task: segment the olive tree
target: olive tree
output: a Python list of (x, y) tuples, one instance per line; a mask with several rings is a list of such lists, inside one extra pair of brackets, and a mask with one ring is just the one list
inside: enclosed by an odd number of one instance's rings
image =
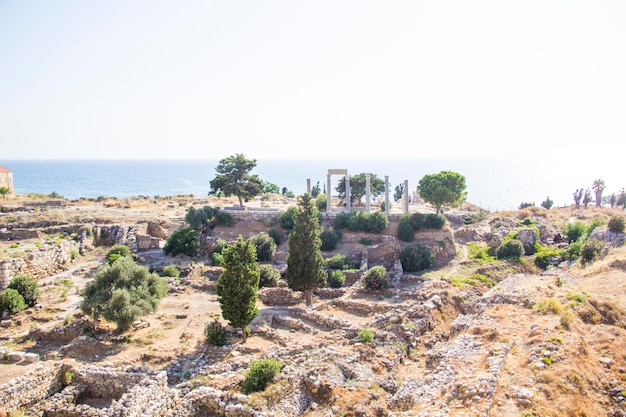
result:
[(437, 213), (443, 212), (442, 207), (446, 206), (457, 207), (466, 200), (466, 185), (464, 176), (455, 172), (449, 171), (442, 171), (438, 173), (426, 175), (419, 181), (417, 191), (422, 198), (427, 202), (434, 205)]
[(260, 277), (259, 267), (257, 262), (256, 247), (250, 239), (246, 240), (239, 236), (237, 240), (223, 249), (223, 270), (218, 279), (216, 290), (221, 308), (223, 318), (229, 322), (231, 326), (242, 329), (243, 343), (247, 338), (247, 331), (246, 327), (259, 313), (256, 303)]
[(303, 291), (306, 305), (311, 305), (312, 294), (315, 289), (326, 286), (326, 274), (323, 269), (324, 261), (321, 252), (321, 244), (318, 211), (309, 195), (305, 194), (298, 198), (298, 210), (295, 216), (295, 225), (288, 238), (288, 245), (287, 266), (285, 274), (285, 278), (290, 288), (295, 291)]
[(264, 182), (256, 175), (251, 175), (250, 172), (256, 165), (256, 159), (246, 159), (243, 154), (237, 154), (220, 160), (216, 168), (217, 174), (210, 182), (211, 189), (208, 195), (222, 194), (226, 196), (237, 196), (240, 206), (243, 206), (244, 201), (261, 193), (264, 189)]
[(148, 269), (135, 263), (132, 257), (124, 256), (111, 263), (106, 263), (98, 269), (93, 280), (85, 288), (83, 294), (84, 299), (81, 308), (84, 313), (96, 320), (103, 319), (116, 323), (120, 330), (127, 330), (135, 320), (142, 316), (155, 312), (162, 298), (167, 294), (168, 288), (166, 281), (156, 273), (150, 273)]

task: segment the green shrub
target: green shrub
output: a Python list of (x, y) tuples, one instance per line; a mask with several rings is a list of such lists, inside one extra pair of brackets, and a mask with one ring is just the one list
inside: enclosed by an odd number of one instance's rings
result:
[(201, 232), (208, 228), (213, 228), (216, 222), (216, 216), (219, 211), (219, 209), (208, 206), (205, 206), (199, 209), (192, 206), (190, 206), (187, 211), (184, 219), (187, 224), (196, 232)]
[(398, 239), (405, 242), (409, 242), (413, 241), (415, 234), (415, 230), (411, 223), (410, 216), (405, 214), (401, 216), (399, 222), (398, 226), (397, 235)]
[(374, 330), (373, 330), (366, 327), (359, 331), (357, 335), (359, 339), (362, 343), (369, 343), (373, 342), (375, 334)]
[(617, 215), (613, 215), (609, 220), (607, 226), (608, 230), (615, 233), (623, 233), (625, 229), (625, 221), (623, 216)]
[(281, 278), (281, 274), (280, 271), (271, 265), (267, 264), (260, 264), (259, 267), (260, 277), (259, 284), (259, 288), (266, 287), (273, 287), (277, 286)]
[(248, 371), (245, 376), (242, 386), (242, 392), (245, 394), (256, 392), (263, 391), (272, 379), (280, 372), (281, 366), (277, 360), (269, 358), (264, 358), (252, 362)]
[(11, 314), (16, 313), (28, 307), (27, 306), (23, 298), (18, 291), (13, 289), (8, 288), (0, 292), (0, 311), (5, 311)]
[(325, 260), (325, 265), (327, 269), (342, 270), (353, 269), (354, 267), (350, 259), (347, 255), (341, 254), (337, 254)]
[(278, 219), (280, 224), (282, 228), (289, 230), (293, 229), (295, 225), (295, 218), (298, 212), (298, 207), (294, 206), (290, 206), (285, 211), (280, 214)]
[(315, 199), (315, 204), (319, 212), (325, 212), (327, 207), (327, 196), (324, 194), (319, 194)]
[(600, 254), (604, 246), (603, 242), (593, 239), (585, 242), (582, 247), (580, 255), (582, 264), (585, 265), (592, 263)]
[(277, 246), (281, 244), (282, 242), (282, 235), (280, 231), (274, 228), (270, 228), (267, 233), (274, 241)]
[(217, 346), (222, 346), (226, 345), (228, 339), (228, 335), (224, 326), (216, 319), (214, 319), (213, 322), (207, 324), (204, 332), (207, 342), (212, 345)]
[(251, 237), (250, 240), (256, 248), (257, 261), (259, 262), (268, 261), (272, 260), (276, 253), (276, 244), (273, 238), (267, 233), (263, 232), (258, 234)]
[(327, 282), (330, 287), (333, 288), (341, 288), (345, 284), (346, 278), (344, 272), (341, 270), (333, 270), (330, 275)]
[(580, 239), (585, 235), (586, 229), (585, 225), (579, 221), (574, 222), (569, 222), (562, 226), (561, 230), (567, 239), (569, 243), (576, 242)]
[(475, 243), (468, 243), (467, 247), (468, 249), (469, 258), (474, 259), (481, 260), (485, 262), (491, 262), (496, 261), (492, 253), (493, 251), (491, 247), (487, 245), (483, 245)]
[(83, 291), (83, 302), (80, 309), (95, 320), (103, 318), (107, 321), (117, 323), (119, 330), (126, 330), (138, 317), (155, 312), (161, 299), (168, 293), (168, 283), (156, 273), (150, 273), (147, 268), (136, 264), (131, 257), (122, 257), (112, 264), (105, 263), (96, 273), (93, 280), (88, 283)]
[(221, 211), (216, 214), (215, 219), (217, 225), (226, 226), (231, 227), (234, 223), (234, 219), (231, 214), (223, 211)]
[(10, 282), (7, 287), (7, 288), (15, 290), (21, 295), (24, 301), (28, 307), (32, 307), (36, 304), (38, 296), (38, 285), (37, 280), (26, 275), (16, 275)]
[(364, 275), (364, 285), (366, 289), (371, 290), (380, 290), (389, 288), (392, 286), (392, 282), (388, 274), (386, 269), (382, 266), (373, 266), (366, 271)]
[(502, 243), (496, 250), (496, 257), (499, 259), (520, 259), (524, 254), (524, 248), (522, 242), (516, 239), (511, 239)]
[(580, 258), (583, 244), (581, 243), (583, 242), (574, 242), (569, 245), (563, 254), (565, 260), (571, 261), (575, 261)]
[[(386, 205), (385, 201), (382, 201), (380, 204), (380, 211), (382, 212), (386, 212)], [(390, 211), (393, 206), (393, 203), (391, 202), (389, 202), (389, 209)]]
[(119, 244), (115, 244), (108, 250), (105, 256), (106, 260), (110, 263), (114, 262), (121, 257), (127, 257), (133, 255), (129, 247), (125, 245)]
[(324, 226), (321, 230), (320, 234), (321, 244), (321, 248), (319, 248), (323, 251), (329, 251), (335, 249), (338, 243), (342, 237), (342, 233), (340, 230), (336, 230), (330, 226)]
[(435, 262), (435, 258), (428, 246), (420, 244), (415, 244), (404, 247), (399, 256), (401, 263), (404, 272), (414, 272), (424, 270), (430, 268)]
[(552, 266), (556, 266), (562, 262), (564, 258), (562, 249), (553, 248), (541, 245), (539, 242), (535, 242), (535, 264), (539, 267), (545, 270)]
[(211, 260), (213, 265), (223, 267), (224, 265), (224, 258), (222, 254), (223, 253), (221, 253), (216, 252), (211, 254)]
[(186, 227), (174, 232), (167, 240), (163, 249), (165, 254), (168, 255), (175, 256), (181, 253), (190, 256), (195, 256), (197, 249), (198, 234), (192, 227)]
[(446, 217), (440, 214), (429, 213), (424, 216), (423, 227), (425, 229), (442, 229), (446, 222)]
[(389, 221), (385, 214), (378, 212), (366, 213), (354, 210), (349, 212), (340, 212), (335, 218), (333, 224), (334, 228), (339, 230), (343, 229), (347, 229), (354, 232), (359, 231), (370, 233), (379, 233), (388, 227)]
[(164, 267), (163, 272), (163, 276), (166, 277), (179, 278), (180, 276), (180, 272), (176, 266), (174, 265), (168, 265)]

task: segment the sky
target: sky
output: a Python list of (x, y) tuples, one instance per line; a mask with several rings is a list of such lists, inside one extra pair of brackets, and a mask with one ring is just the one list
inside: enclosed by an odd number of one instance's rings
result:
[(426, 1), (315, 0), (261, 1), (61, 0), (0, 0), (0, 159), (41, 159), (176, 158), (219, 159), (239, 153), (254, 159), (365, 158), (438, 158), (533, 154), (588, 157), (604, 148), (605, 155), (616, 156), (615, 145), (623, 152), (626, 127), (626, 2), (622, 0)]

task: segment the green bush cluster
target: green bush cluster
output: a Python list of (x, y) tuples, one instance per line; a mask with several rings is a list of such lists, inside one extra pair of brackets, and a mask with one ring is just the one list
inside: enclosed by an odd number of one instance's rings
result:
[(111, 264), (105, 263), (96, 273), (93, 280), (86, 286), (83, 292), (83, 302), (81, 306), (83, 312), (96, 320), (103, 318), (108, 321), (116, 323), (120, 330), (127, 330), (138, 317), (155, 312), (161, 299), (167, 294), (168, 286), (164, 279), (155, 273), (150, 273), (147, 268), (136, 264), (131, 257), (123, 257)]
[(338, 270), (345, 270), (354, 269), (355, 267), (351, 260), (347, 255), (343, 254), (337, 254), (325, 260), (325, 267), (329, 269)]
[(282, 242), (282, 235), (280, 231), (274, 228), (270, 228), (267, 233), (274, 241), (277, 246), (281, 244)]
[(327, 281), (327, 284), (332, 288), (340, 288), (344, 286), (346, 279), (345, 273), (341, 270), (332, 270), (329, 277)]
[(298, 207), (294, 206), (290, 206), (283, 212), (279, 215), (278, 220), (281, 227), (288, 230), (292, 230), (295, 225), (295, 219), (298, 212)]
[(562, 249), (548, 247), (540, 244), (539, 242), (535, 242), (535, 264), (539, 267), (545, 270), (552, 266), (556, 266), (564, 260), (563, 251)]
[(359, 339), (362, 343), (369, 343), (373, 342), (375, 334), (374, 330), (373, 330), (366, 327), (359, 331), (357, 335)]
[(215, 318), (212, 322), (207, 324), (204, 332), (207, 342), (212, 345), (217, 346), (222, 346), (227, 345), (228, 335), (224, 326)]
[(607, 227), (610, 232), (619, 233), (623, 233), (625, 229), (625, 221), (623, 216), (617, 215), (612, 215), (607, 224)]
[(390, 288), (392, 284), (391, 278), (389, 276), (385, 267), (378, 265), (370, 268), (365, 272), (364, 277), (364, 285), (366, 289), (371, 290), (381, 290)]
[(252, 244), (256, 247), (257, 261), (259, 262), (268, 261), (272, 260), (276, 253), (277, 246), (275, 241), (267, 232), (262, 232), (256, 235), (255, 235), (250, 238)]
[(320, 232), (321, 245), (320, 249), (323, 251), (329, 251), (335, 249), (342, 237), (342, 233), (341, 230), (336, 230), (330, 226), (323, 226)]
[(430, 268), (435, 262), (435, 258), (428, 246), (420, 244), (407, 245), (401, 252), (399, 256), (401, 263), (404, 272), (416, 272)]
[(604, 248), (604, 244), (602, 241), (595, 239), (590, 239), (585, 242), (582, 246), (580, 255), (581, 263), (585, 265), (592, 263), (600, 254)]
[(125, 245), (121, 244), (115, 244), (106, 253), (105, 257), (108, 263), (111, 264), (122, 257), (128, 257), (132, 255), (132, 253), (129, 247)]
[(348, 212), (342, 212), (337, 215), (334, 220), (334, 227), (339, 230), (346, 229), (354, 232), (359, 231), (369, 233), (379, 233), (388, 227), (389, 223), (387, 216), (380, 212), (375, 212), (367, 213), (355, 210)]
[(214, 227), (216, 222), (215, 218), (219, 210), (219, 209), (208, 206), (205, 206), (199, 209), (196, 209), (192, 206), (190, 206), (187, 211), (184, 220), (193, 230), (197, 232), (201, 232), (205, 229)]
[(405, 242), (409, 242), (413, 241), (415, 234), (415, 230), (412, 225), (410, 219), (410, 215), (406, 214), (400, 217), (397, 231), (397, 235), (398, 239)]
[(440, 214), (428, 213), (427, 214), (421, 213), (414, 213), (410, 215), (410, 222), (415, 231), (419, 231), (423, 229), (442, 229), (445, 224), (446, 220), (444, 216)]
[(259, 288), (266, 287), (273, 287), (277, 286), (281, 278), (281, 274), (279, 270), (271, 265), (267, 264), (260, 264), (259, 267), (260, 278), (259, 283)]
[(228, 243), (226, 240), (222, 239), (218, 239), (218, 240), (212, 250), (211, 255), (211, 259), (214, 265), (217, 266), (223, 266), (223, 257), (222, 253), (225, 248), (228, 247)]
[(18, 291), (13, 289), (8, 288), (0, 292), (0, 312), (4, 311), (10, 314), (14, 314), (28, 307), (27, 306), (23, 298)]
[(16, 275), (10, 282), (7, 287), (8, 289), (12, 289), (18, 292), (27, 306), (32, 307), (36, 304), (38, 297), (39, 293), (37, 280), (26, 275)]
[(249, 394), (255, 392), (263, 391), (269, 383), (281, 369), (281, 365), (277, 360), (270, 358), (264, 358), (253, 361), (250, 365), (250, 367), (244, 378), (242, 385), (242, 392), (245, 394)]
[(163, 250), (166, 255), (175, 256), (182, 253), (192, 257), (197, 253), (198, 234), (192, 227), (185, 227), (173, 233), (167, 240)]
[(504, 242), (497, 247), (495, 252), (497, 259), (520, 259), (524, 254), (524, 247), (521, 241), (514, 239), (509, 239)]
[(180, 272), (176, 266), (174, 265), (168, 265), (163, 268), (163, 277), (167, 277), (178, 278), (180, 277)]
[(327, 198), (326, 194), (321, 194), (316, 197), (315, 198), (315, 204), (319, 212), (325, 212), (327, 207)]
[(412, 214), (405, 214), (400, 217), (397, 234), (397, 237), (401, 240), (407, 242), (413, 241), (415, 233), (423, 229), (441, 229), (445, 224), (446, 220), (443, 215), (430, 213), (426, 214), (422, 213), (414, 213)]

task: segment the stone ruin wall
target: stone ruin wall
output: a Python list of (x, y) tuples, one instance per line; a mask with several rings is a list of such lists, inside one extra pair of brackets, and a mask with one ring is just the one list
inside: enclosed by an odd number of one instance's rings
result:
[[(64, 362), (56, 361), (46, 363), (23, 376), (19, 377), (0, 387), (0, 411), (7, 413), (21, 408), (26, 409), (28, 415), (45, 415), (49, 417), (76, 417), (109, 415), (126, 416), (135, 416), (140, 415), (153, 416), (164, 415), (176, 405), (175, 399), (176, 395), (171, 395), (167, 386), (167, 372), (143, 372), (138, 369), (127, 371), (107, 368), (87, 367), (80, 367)], [(84, 399), (98, 399), (107, 406), (92, 407)]]
[(0, 261), (0, 290), (5, 288), (13, 277), (17, 275), (27, 275), (36, 279), (43, 279), (55, 274), (67, 268), (73, 258), (73, 254), (78, 252), (79, 246), (77, 242), (73, 241), (64, 241), (58, 244), (42, 246), (37, 252), (28, 253), (24, 257), (4, 259)]
[[(67, 269), (76, 253), (84, 255), (86, 248), (90, 246), (87, 229), (82, 225), (78, 226), (55, 227), (41, 230), (14, 229), (10, 231), (2, 232), (3, 238), (14, 240), (37, 238), (47, 235), (53, 235), (62, 233), (69, 235), (75, 233), (79, 234), (77, 240), (65, 240), (58, 244), (43, 245), (37, 250), (20, 257), (4, 259), (0, 260), (0, 290), (5, 288), (13, 277), (17, 275), (27, 275), (36, 279), (43, 279)], [(112, 246), (116, 244), (123, 244), (127, 246), (134, 252), (138, 252), (162, 248), (163, 239), (140, 233), (138, 226), (110, 225), (108, 226), (92, 226), (93, 246)]]

